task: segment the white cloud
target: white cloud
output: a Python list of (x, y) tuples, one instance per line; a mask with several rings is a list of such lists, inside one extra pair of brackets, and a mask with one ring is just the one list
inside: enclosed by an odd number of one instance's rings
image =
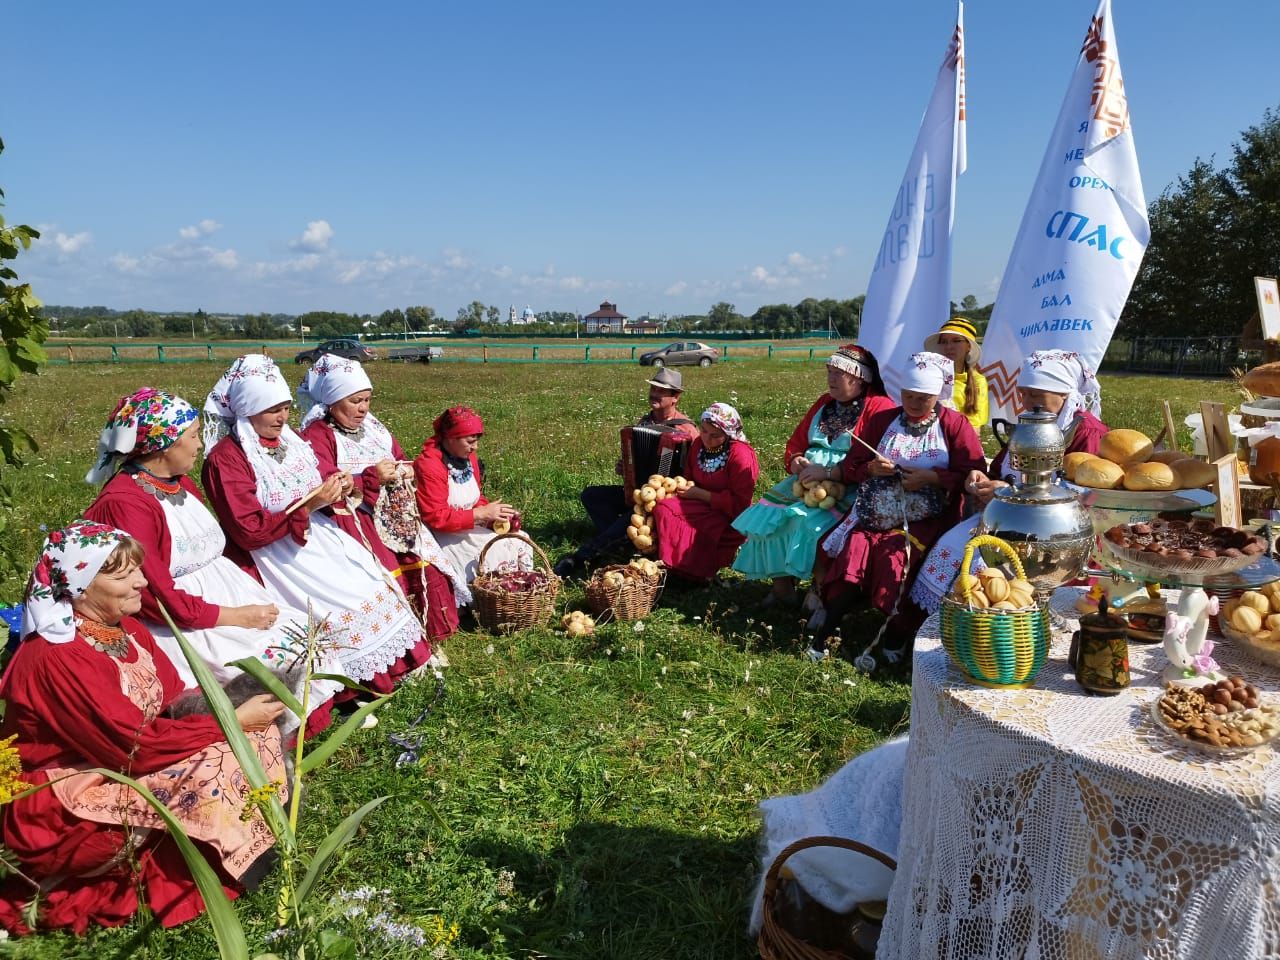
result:
[(74, 254), (92, 242), (91, 232), (83, 231), (71, 235), (61, 232), (55, 232), (51, 238), (61, 254)]
[(301, 237), (293, 241), (289, 245), (291, 249), (317, 253), (326, 251), (335, 232), (329, 223), (324, 219), (309, 222)]
[(218, 222), (207, 218), (194, 225), (181, 227), (178, 232), (180, 236), (185, 239), (195, 239), (202, 236), (206, 236), (215, 232), (223, 226)]
[(474, 264), (457, 249), (448, 248), (442, 251), (445, 266), (455, 270), (463, 270), (471, 268)]
[(689, 285), (686, 281), (680, 280), (667, 287), (664, 291), (664, 295), (669, 296), (681, 296), (688, 289)]

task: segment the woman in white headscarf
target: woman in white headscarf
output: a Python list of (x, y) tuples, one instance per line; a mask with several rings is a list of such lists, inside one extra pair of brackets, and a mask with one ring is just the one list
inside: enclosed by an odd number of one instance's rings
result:
[[(1078, 354), (1059, 350), (1034, 352), (1024, 359), (1018, 375), (1017, 387), (1020, 409), (1039, 407), (1054, 415), (1066, 441), (1066, 452), (1096, 453), (1101, 439), (1108, 429), (1101, 420), (1100, 387), (1094, 373), (1084, 365)], [(960, 565), (966, 543), (977, 533), (978, 518), (974, 517), (959, 524), (944, 535), (930, 552), (913, 587), (912, 600), (928, 612), (938, 609), (942, 599), (950, 590)], [(970, 507), (979, 511), (989, 503), (997, 490), (1016, 480), (1013, 469), (1006, 468), (1007, 449), (1002, 449), (986, 470), (976, 469), (966, 478), (965, 491)]]
[[(427, 530), (419, 522), (411, 468), (398, 441), (370, 409), (374, 389), (360, 362), (324, 353), (309, 370), (297, 392), (302, 415), (300, 434), (314, 449), (322, 475), (343, 471), (351, 476), (354, 487), (345, 509), (334, 514), (341, 529), (368, 545), (422, 611), (429, 641), (443, 640), (457, 630), (458, 618), (452, 581), (465, 589), (465, 582)], [(404, 668), (409, 671), (429, 660), (432, 644), (426, 640), (405, 659)], [(379, 526), (374, 517), (382, 499), (382, 517), (390, 523)], [(383, 537), (393, 538), (394, 546)]]
[(422, 625), (395, 579), (363, 544), (340, 529), (332, 516), (335, 505), (340, 509), (354, 486), (350, 474), (338, 471), (323, 479), (313, 449), (287, 425), (293, 396), (283, 375), (272, 359), (259, 354), (237, 358), (210, 393), (205, 406), (207, 453), (202, 472), (203, 485), (229, 539), (228, 554), (248, 569), (255, 569), (265, 584), (293, 607), (313, 610), (317, 619), (325, 618), (326, 630), (345, 676), (379, 692), (390, 692), (395, 683), (388, 670), (423, 641)]
[(908, 651), (924, 615), (905, 594), (929, 547), (961, 517), (965, 478), (986, 464), (978, 437), (966, 416), (942, 405), (941, 399), (951, 396), (955, 374), (951, 360), (938, 354), (925, 352), (912, 355), (904, 372), (900, 406), (874, 415), (866, 424), (864, 437), (878, 454), (860, 446), (850, 451), (841, 466), (844, 482), (861, 485), (849, 514), (827, 537), (821, 547), (831, 559), (824, 579), (823, 594), (826, 618), (813, 640), (813, 655), (822, 656), (828, 637), (834, 632), (860, 592), (889, 619), (884, 642), (887, 654)]

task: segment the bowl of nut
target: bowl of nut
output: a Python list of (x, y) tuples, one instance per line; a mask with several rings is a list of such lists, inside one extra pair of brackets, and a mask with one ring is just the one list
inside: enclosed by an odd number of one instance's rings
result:
[(1266, 697), (1239, 675), (1197, 687), (1170, 685), (1152, 703), (1152, 714), (1158, 726), (1174, 736), (1183, 744), (1207, 753), (1222, 755), (1235, 755), (1258, 749), (1272, 743), (1280, 734), (1280, 702)]

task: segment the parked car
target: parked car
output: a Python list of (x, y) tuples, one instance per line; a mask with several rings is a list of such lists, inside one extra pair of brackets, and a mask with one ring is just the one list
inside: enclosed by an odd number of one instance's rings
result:
[(700, 342), (674, 342), (662, 348), (644, 353), (639, 358), (639, 364), (656, 366), (695, 365), (706, 367), (719, 360), (719, 354), (716, 348)]
[(428, 363), (443, 356), (444, 348), (437, 346), (410, 346), (412, 347), (393, 348), (388, 351), (386, 358), (389, 362), (395, 361)]
[(323, 354), (327, 353), (362, 362), (367, 362), (377, 359), (376, 351), (353, 339), (344, 338), (325, 341), (310, 349), (299, 352), (295, 356), (295, 364), (312, 364)]

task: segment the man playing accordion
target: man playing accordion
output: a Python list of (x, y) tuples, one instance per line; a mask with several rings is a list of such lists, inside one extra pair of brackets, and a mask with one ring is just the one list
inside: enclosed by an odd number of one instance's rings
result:
[(595, 526), (598, 533), (556, 564), (555, 573), (561, 577), (580, 571), (594, 558), (623, 544), (631, 510), (630, 490), (624, 485), (629, 482), (634, 486), (645, 481), (657, 469), (664, 448), (681, 454), (698, 434), (698, 426), (677, 408), (684, 388), (680, 372), (663, 367), (649, 381), (649, 411), (631, 429), (623, 431), (623, 456), (614, 469), (625, 480), (624, 484), (595, 485), (585, 488), (580, 495), (580, 500)]

